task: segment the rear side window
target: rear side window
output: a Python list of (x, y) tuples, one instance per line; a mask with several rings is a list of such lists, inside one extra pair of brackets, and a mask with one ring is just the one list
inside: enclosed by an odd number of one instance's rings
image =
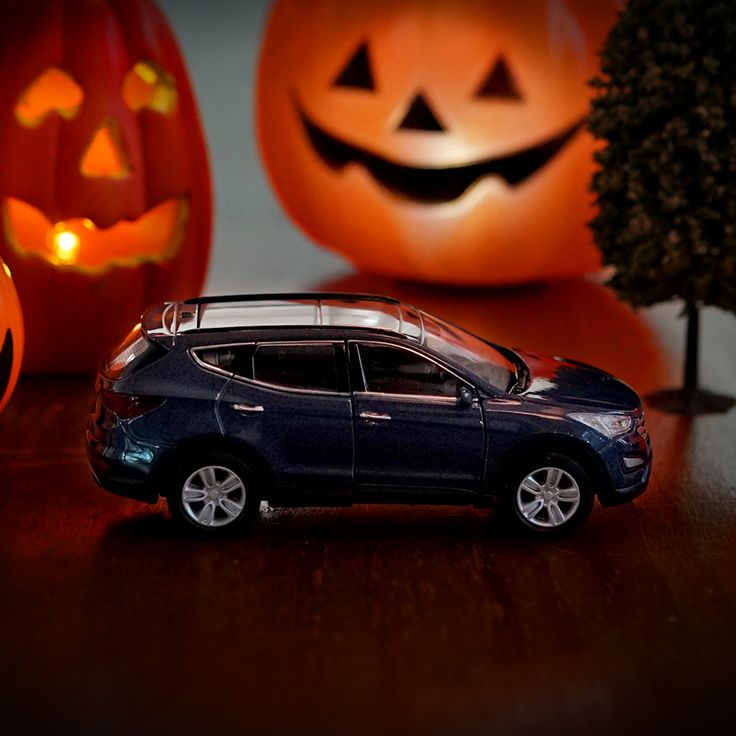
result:
[(108, 377), (115, 379), (133, 370), (145, 367), (163, 355), (166, 351), (163, 347), (145, 337), (141, 329), (141, 325), (137, 324), (126, 337), (121, 344), (110, 353), (105, 368), (105, 372)]
[(315, 343), (294, 345), (282, 344), (264, 344), (257, 347), (253, 360), (253, 380), (281, 387), (294, 389), (338, 392), (338, 358), (334, 344)]
[(195, 351), (199, 361), (215, 368), (247, 378), (252, 378), (252, 359), (255, 348), (253, 344), (238, 345), (209, 348)]

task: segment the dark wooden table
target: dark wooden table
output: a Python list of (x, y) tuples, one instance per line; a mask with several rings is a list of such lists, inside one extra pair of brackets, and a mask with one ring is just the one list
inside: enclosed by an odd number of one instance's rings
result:
[[(95, 487), (86, 464), (81, 435), (92, 396), (91, 378), (24, 378), (0, 420), (0, 726), (5, 733), (137, 734), (539, 734), (733, 733), (736, 708), (736, 412), (690, 420), (647, 411), (656, 457), (651, 488), (636, 504), (595, 512), (576, 535), (553, 543), (531, 543), (510, 536), (490, 511), (418, 507), (359, 507), (337, 510), (264, 510), (260, 521), (243, 539), (209, 544), (181, 538), (173, 531), (163, 504), (152, 508), (114, 497)], [(635, 316), (598, 285), (582, 281), (498, 293), (430, 291), (362, 279), (347, 279), (321, 287), (385, 291), (404, 297), (498, 341), (591, 361), (621, 376), (643, 393), (676, 381), (679, 371), (681, 326), (674, 306)], [(703, 375), (712, 388), (736, 393), (736, 319), (710, 311), (704, 319)]]

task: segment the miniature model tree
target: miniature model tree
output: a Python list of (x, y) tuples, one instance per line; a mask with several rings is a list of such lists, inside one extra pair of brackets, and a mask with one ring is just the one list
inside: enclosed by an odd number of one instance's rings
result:
[(651, 398), (655, 406), (670, 411), (694, 414), (706, 411), (725, 411), (734, 400), (698, 389), (699, 308), (709, 305), (736, 312), (736, 9), (732, 0), (629, 0), (602, 48), (601, 75), (590, 83), (597, 89), (589, 122), (593, 135), (607, 143), (595, 156), (601, 169), (594, 175), (592, 187), (597, 196), (599, 213), (590, 224), (605, 264), (616, 267), (610, 285), (633, 306), (645, 306), (673, 299), (682, 299), (687, 317), (686, 355), (683, 386), (680, 390), (660, 391)]

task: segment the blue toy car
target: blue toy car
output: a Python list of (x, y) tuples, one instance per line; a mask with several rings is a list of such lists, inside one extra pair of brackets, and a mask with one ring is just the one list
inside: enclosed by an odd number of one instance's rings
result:
[(151, 503), (164, 494), (176, 522), (207, 535), (219, 535), (246, 524), (264, 499), (272, 506), (347, 505), (355, 503), (407, 503), (491, 505), (499, 498), (510, 518), (521, 528), (542, 536), (567, 531), (587, 519), (596, 495), (604, 507), (632, 500), (645, 490), (651, 470), (651, 448), (638, 395), (609, 374), (578, 362), (555, 357), (542, 357), (492, 344), (422, 310), (388, 297), (337, 293), (302, 293), (211, 297), (160, 304), (149, 309), (121, 345), (105, 357), (97, 381), (97, 398), (85, 435), (95, 479), (109, 491)]

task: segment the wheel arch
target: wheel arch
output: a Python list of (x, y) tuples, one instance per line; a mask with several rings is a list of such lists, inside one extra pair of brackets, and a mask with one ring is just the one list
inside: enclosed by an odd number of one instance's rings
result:
[(165, 490), (172, 475), (181, 463), (189, 458), (210, 453), (222, 452), (231, 455), (245, 463), (255, 475), (258, 483), (261, 487), (261, 497), (267, 498), (270, 490), (276, 486), (276, 478), (269, 464), (263, 456), (246, 443), (236, 439), (214, 435), (205, 435), (196, 437), (188, 438), (164, 454), (152, 471), (153, 477), (160, 496), (165, 495)]
[(552, 453), (566, 456), (582, 465), (590, 477), (593, 485), (593, 493), (599, 497), (610, 492), (611, 482), (604, 463), (594, 450), (581, 440), (569, 436), (549, 434), (527, 439), (519, 442), (505, 452), (489, 469), (487, 487), (487, 494), (493, 496), (501, 496), (508, 491), (512, 473), (531, 456)]

